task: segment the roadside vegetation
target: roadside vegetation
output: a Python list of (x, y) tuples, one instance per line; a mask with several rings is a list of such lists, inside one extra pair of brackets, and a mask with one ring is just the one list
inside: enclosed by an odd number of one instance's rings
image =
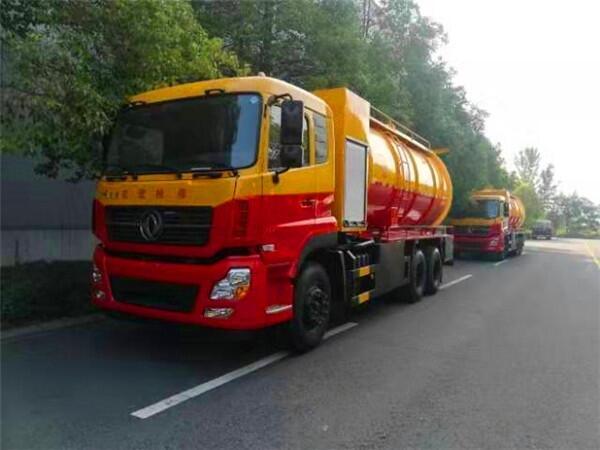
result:
[(92, 312), (93, 308), (89, 299), (89, 291), (91, 262), (74, 261), (51, 262), (38, 262), (19, 265), (12, 267), (1, 267), (0, 280), (2, 288), (1, 307), (1, 325), (2, 329), (64, 317), (77, 316)]
[(590, 200), (575, 193), (567, 194), (559, 191), (557, 182), (554, 175), (554, 166), (551, 164), (542, 169), (541, 164), (541, 154), (537, 148), (526, 148), (520, 152), (515, 159), (516, 172), (512, 174), (514, 191), (524, 202), (527, 216), (525, 226), (530, 229), (535, 221), (541, 219), (551, 220), (557, 236), (584, 238), (600, 238), (600, 205), (595, 204)]

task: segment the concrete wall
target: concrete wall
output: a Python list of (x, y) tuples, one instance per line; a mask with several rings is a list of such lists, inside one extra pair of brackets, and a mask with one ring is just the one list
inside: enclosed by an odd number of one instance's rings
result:
[(27, 158), (8, 155), (2, 155), (0, 184), (1, 194), (1, 265), (11, 265), (40, 260), (90, 260), (94, 239), (91, 233), (91, 206), (94, 193), (94, 183), (89, 181), (73, 183), (62, 180), (52, 180), (34, 173), (35, 162)]
[(15, 264), (43, 260), (49, 261), (58, 260), (90, 260), (94, 245), (94, 238), (89, 230), (4, 230), (1, 235), (2, 266), (10, 266)]

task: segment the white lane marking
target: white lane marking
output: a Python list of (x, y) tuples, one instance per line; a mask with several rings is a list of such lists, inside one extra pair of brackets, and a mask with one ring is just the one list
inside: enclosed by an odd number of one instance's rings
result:
[(498, 266), (502, 264), (507, 262), (506, 258), (505, 260), (502, 260), (498, 262), (494, 263), (494, 266)]
[(440, 286), (439, 290), (445, 289), (459, 283), (468, 279), (472, 277), (474, 275), (470, 274), (465, 275), (457, 279), (451, 281)]
[(353, 322), (349, 322), (332, 329), (325, 333), (324, 338), (325, 339), (327, 339), (334, 336), (338, 334), (346, 331), (358, 325), (358, 323)]
[[(223, 385), (281, 360), (289, 356), (290, 352), (284, 351), (280, 351), (240, 368), (209, 381), (201, 384), (131, 413), (132, 416), (142, 419), (148, 418), (177, 405)], [(330, 330), (324, 335), (324, 339), (327, 339), (352, 328), (359, 324), (350, 322)]]

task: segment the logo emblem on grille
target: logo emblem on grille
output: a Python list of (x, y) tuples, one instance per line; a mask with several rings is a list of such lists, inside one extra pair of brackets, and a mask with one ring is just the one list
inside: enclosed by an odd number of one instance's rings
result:
[(162, 233), (163, 229), (163, 220), (162, 216), (160, 212), (156, 210), (151, 210), (143, 213), (138, 223), (138, 227), (141, 235), (146, 241), (155, 241), (159, 238)]

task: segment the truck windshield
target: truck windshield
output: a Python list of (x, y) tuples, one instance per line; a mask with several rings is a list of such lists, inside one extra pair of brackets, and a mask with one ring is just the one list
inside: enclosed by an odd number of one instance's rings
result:
[(470, 203), (466, 210), (462, 215), (462, 217), (483, 218), (489, 219), (492, 218), (496, 218), (501, 215), (500, 202), (497, 200), (477, 200)]
[(117, 170), (135, 173), (153, 173), (197, 171), (231, 168), (235, 169), (251, 166), (256, 161), (261, 111), (261, 98), (258, 94), (217, 95), (152, 104), (145, 104), (123, 111), (118, 117), (106, 155), (106, 173)]

